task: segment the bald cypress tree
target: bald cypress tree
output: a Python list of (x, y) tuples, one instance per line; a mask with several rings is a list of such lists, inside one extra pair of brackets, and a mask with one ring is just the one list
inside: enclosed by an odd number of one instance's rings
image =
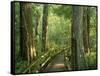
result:
[(88, 12), (89, 14), (88, 9), (88, 7), (84, 7), (83, 10), (83, 37), (84, 49), (85, 53), (89, 53), (90, 52), (89, 49), (89, 24), (90, 26), (89, 21), (90, 20), (89, 17)]
[(34, 36), (33, 31), (32, 27), (33, 29), (32, 24), (32, 3), (20, 3), (20, 25), (21, 23), (20, 28), (20, 44), (21, 52), (21, 56), (23, 59), (27, 59), (29, 63), (34, 57), (35, 60), (36, 56), (36, 55), (34, 43)]
[(72, 31), (72, 38), (71, 47), (71, 51), (72, 55), (70, 56), (72, 56), (71, 60), (72, 70), (81, 70), (85, 69), (86, 65), (84, 57), (84, 52), (83, 37), (83, 7), (81, 6), (73, 6), (72, 8), (73, 12), (72, 17), (72, 29), (71, 27)]
[(48, 22), (48, 4), (44, 4), (43, 8), (43, 12), (42, 25), (42, 47), (41, 51), (43, 52), (46, 51), (47, 45), (47, 34)]

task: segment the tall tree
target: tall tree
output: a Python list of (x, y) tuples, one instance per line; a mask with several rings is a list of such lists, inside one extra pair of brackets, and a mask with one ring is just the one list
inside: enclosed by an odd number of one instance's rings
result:
[(39, 21), (39, 17), (37, 15), (35, 18), (35, 36), (39, 35), (38, 34), (38, 29)]
[(20, 42), (21, 54), (22, 58), (27, 59), (29, 63), (33, 58), (36, 58), (36, 54), (34, 44), (34, 37), (33, 34), (34, 36), (33, 31), (32, 27), (33, 29), (32, 24), (32, 3), (20, 3), (20, 25), (21, 23), (20, 28)]
[(42, 25), (42, 50), (43, 52), (46, 51), (47, 43), (47, 33), (48, 25), (47, 27), (48, 23), (48, 4), (44, 4), (43, 9), (43, 16), (42, 20), (43, 18)]
[(72, 17), (72, 37), (71, 48), (72, 52), (71, 50), (72, 55), (70, 56), (72, 56), (71, 60), (72, 70), (81, 70), (85, 69), (86, 63), (85, 65), (84, 52), (83, 37), (83, 7), (81, 6), (73, 6), (72, 8), (73, 12)]
[(85, 53), (89, 53), (89, 28), (90, 22), (88, 9), (87, 7), (82, 8), (84, 9), (83, 12), (83, 36), (84, 48)]
[[(88, 38), (88, 46), (90, 49), (90, 43), (89, 38), (90, 40), (89, 36), (90, 38), (90, 28), (89, 30), (90, 26), (90, 7), (87, 7), (87, 26)], [(91, 50), (87, 51), (90, 52), (90, 51)]]
[(33, 13), (34, 19), (34, 23), (35, 35), (36, 37), (38, 34), (38, 30), (39, 22), (41, 14), (40, 10), (42, 10), (37, 8), (41, 6), (36, 6), (38, 5), (34, 6), (33, 4), (33, 11), (34, 9)]

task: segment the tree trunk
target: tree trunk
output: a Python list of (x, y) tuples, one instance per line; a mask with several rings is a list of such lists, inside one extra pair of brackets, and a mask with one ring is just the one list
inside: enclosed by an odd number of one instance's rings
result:
[[(90, 7), (88, 7), (87, 10), (87, 26), (88, 38), (88, 46), (90, 49), (90, 43), (89, 38), (90, 40), (89, 36), (90, 38), (90, 28), (89, 30), (90, 26)], [(89, 51), (90, 53), (90, 50)]]
[(21, 20), (20, 25), (21, 23), (20, 28), (20, 42), (21, 54), (22, 58), (27, 59), (29, 63), (34, 57), (35, 59), (36, 55), (34, 44), (34, 39), (33, 41), (34, 37), (33, 31), (32, 27), (33, 29), (32, 24), (32, 4), (30, 3), (20, 3), (20, 22)]
[(39, 17), (37, 15), (35, 18), (35, 36), (39, 35), (38, 34), (38, 29), (39, 21)]
[(41, 51), (43, 52), (46, 51), (47, 45), (47, 33), (48, 25), (47, 27), (48, 23), (48, 4), (44, 4), (43, 11), (43, 16), (42, 20), (43, 18), (42, 25), (42, 47)]
[(83, 20), (83, 36), (84, 48), (85, 53), (89, 53), (89, 23), (88, 20), (89, 22), (88, 17), (89, 19), (88, 14), (87, 7), (84, 7)]
[(85, 68), (86, 66), (84, 56), (84, 52), (83, 37), (83, 7), (81, 6), (73, 6), (72, 8), (73, 12), (72, 19), (72, 38), (71, 47), (71, 51), (72, 55), (70, 56), (72, 56), (71, 60), (72, 70), (82, 70), (87, 68)]

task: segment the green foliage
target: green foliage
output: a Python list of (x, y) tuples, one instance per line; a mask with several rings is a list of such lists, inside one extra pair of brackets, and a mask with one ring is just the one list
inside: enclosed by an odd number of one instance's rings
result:
[(96, 69), (98, 67), (96, 66), (97, 62), (96, 57), (97, 53), (95, 52), (91, 52), (90, 54), (86, 56), (86, 61), (88, 65), (88, 69)]
[(97, 11), (96, 7), (90, 7), (92, 8), (88, 8), (88, 12), (91, 20), (90, 21), (91, 24), (90, 27), (96, 27), (97, 21), (96, 23), (97, 19), (97, 15), (96, 17), (97, 13)]
[(72, 8), (71, 10), (72, 6), (60, 5), (51, 5), (51, 10), (53, 10), (53, 13), (59, 16), (62, 16), (66, 19), (70, 19), (72, 14)]
[(16, 74), (20, 74), (23, 70), (23, 69), (27, 69), (25, 68), (29, 65), (27, 65), (27, 61), (21, 60), (19, 61), (21, 62), (16, 62), (16, 67), (15, 65), (16, 69), (15, 72), (16, 70)]
[(19, 20), (20, 16), (20, 7), (19, 3), (16, 3), (15, 6), (15, 27), (16, 25), (15, 29), (16, 33), (15, 31), (16, 38), (15, 36), (15, 42), (16, 48), (15, 46), (16, 54), (15, 52), (16, 56), (16, 61), (18, 59), (20, 50), (20, 28), (19, 30), (20, 26), (20, 18)]
[(62, 17), (60, 17), (56, 15), (50, 15), (48, 21), (49, 22), (48, 25), (49, 23), (48, 30), (48, 41), (53, 42), (59, 46), (66, 45), (69, 40), (67, 39), (71, 37), (71, 30), (70, 32), (71, 28), (71, 25), (70, 20), (66, 20)]
[(96, 51), (97, 45), (96, 43), (97, 39), (96, 34), (96, 29), (95, 28), (91, 28), (90, 37), (90, 47), (92, 51)]
[(33, 3), (32, 8), (33, 16), (37, 16), (40, 17), (40, 16), (42, 12), (43, 11), (39, 11), (42, 10), (42, 5), (36, 4)]
[(90, 13), (90, 26), (89, 30), (90, 28), (90, 48), (92, 51), (96, 51), (97, 46), (96, 41), (97, 43), (97, 32), (96, 34), (97, 30), (97, 24), (96, 19), (97, 21), (96, 14), (96, 8), (95, 7), (91, 7), (90, 9), (91, 10), (89, 11), (93, 13)]

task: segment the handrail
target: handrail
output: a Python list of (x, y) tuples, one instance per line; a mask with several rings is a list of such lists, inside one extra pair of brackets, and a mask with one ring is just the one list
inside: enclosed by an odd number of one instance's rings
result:
[(49, 51), (47, 52), (42, 55), (34, 62), (30, 65), (29, 65), (27, 69), (26, 69), (21, 73), (25, 73), (33, 66), (42, 58), (46, 55), (49, 54), (47, 53), (51, 51)]
[[(32, 64), (28, 66), (28, 68), (26, 68), (22, 73), (26, 73), (31, 67), (38, 63), (37, 62), (41, 60), (41, 58), (43, 58), (43, 57), (46, 58), (47, 57), (47, 59), (41, 64), (41, 68), (43, 65), (46, 65), (44, 63), (47, 62), (48, 60), (52, 58), (49, 55), (52, 55), (54, 51), (54, 55), (53, 56), (57, 55), (59, 53), (69, 48), (69, 47), (66, 48), (60, 49), (56, 51), (56, 50), (53, 50), (53, 51), (48, 51), (39, 57), (39, 58), (34, 62)], [(48, 56), (48, 57), (47, 56)]]

